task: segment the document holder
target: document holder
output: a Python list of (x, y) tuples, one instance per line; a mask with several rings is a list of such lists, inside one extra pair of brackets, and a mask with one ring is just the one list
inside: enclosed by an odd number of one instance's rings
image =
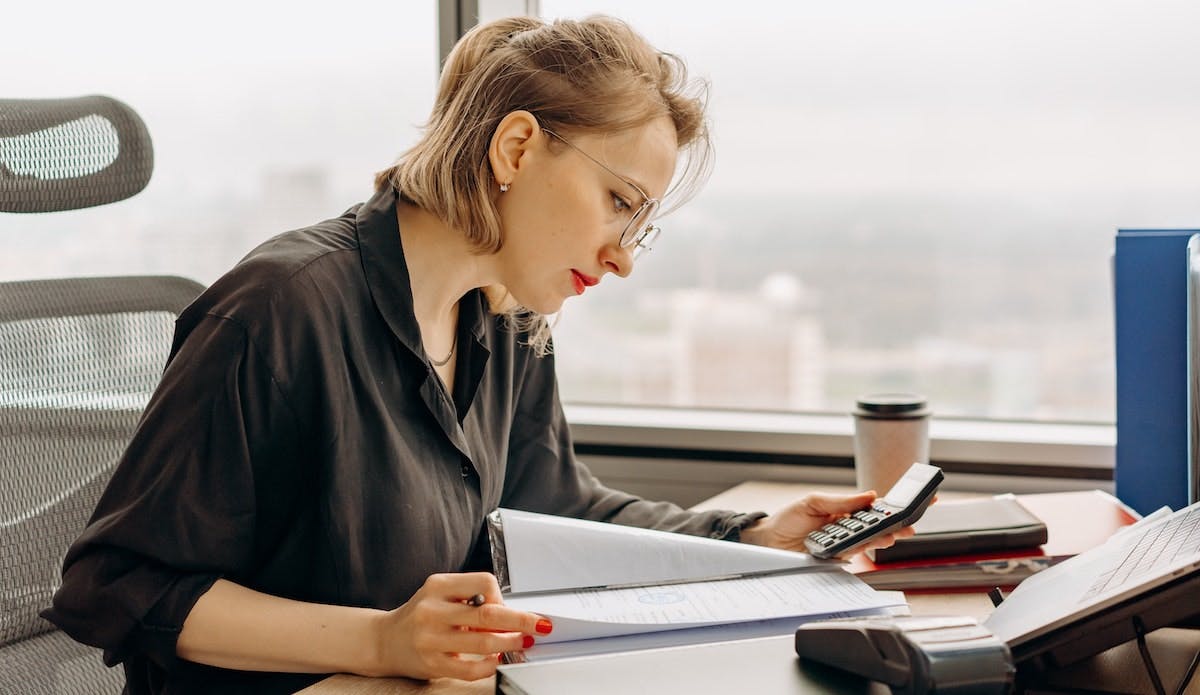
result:
[(1143, 664), (1157, 695), (1183, 692), (1200, 664), (1200, 652), (1195, 655), (1177, 687), (1171, 690), (1165, 690), (1145, 639), (1145, 635), (1161, 627), (1200, 627), (1200, 603), (1195, 599), (1200, 593), (1200, 572), (1186, 576), (1087, 617), (1053, 632), (1017, 645), (1010, 645), (1017, 672), (1018, 691), (1034, 683), (1047, 673), (1075, 663), (1127, 642), (1136, 641)]

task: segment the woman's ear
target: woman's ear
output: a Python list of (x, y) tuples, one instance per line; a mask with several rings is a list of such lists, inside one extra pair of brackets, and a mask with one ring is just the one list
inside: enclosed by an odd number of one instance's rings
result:
[(488, 153), (489, 161), (497, 185), (511, 185), (516, 180), (526, 154), (540, 132), (540, 127), (536, 118), (529, 111), (519, 110), (507, 114), (497, 126), (490, 143)]

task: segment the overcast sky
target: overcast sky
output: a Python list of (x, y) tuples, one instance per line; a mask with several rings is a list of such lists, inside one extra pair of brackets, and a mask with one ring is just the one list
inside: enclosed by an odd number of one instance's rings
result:
[(637, 18), (637, 27), (659, 45), (687, 57), (696, 70), (711, 77), (720, 166), (713, 185), (739, 187), (726, 177), (811, 190), (875, 187), (917, 190), (934, 187), (964, 187), (972, 189), (1178, 187), (1188, 182), (1198, 194), (1196, 164), (1200, 155), (1200, 4), (1189, 0), (1080, 0), (772, 2), (697, 3), (684, 13), (676, 3), (541, 1), (546, 15), (575, 15), (593, 10)]
[[(626, 18), (658, 45), (686, 57), (696, 73), (710, 79), (718, 161), (711, 188), (721, 191), (915, 191), (951, 188), (973, 191), (1197, 188), (1195, 164), (1200, 158), (1200, 4), (1190, 0), (921, 0), (729, 2), (594, 2), (541, 0), (545, 16), (576, 16), (601, 11)], [(104, 92), (132, 103), (150, 124), (159, 157), (155, 186), (220, 187), (188, 173), (223, 167), (229, 185), (252, 185), (262, 167), (325, 167), (338, 182), (385, 165), (415, 137), (432, 99), (436, 68), (435, 3), (346, 0), (333, 3), (219, 1), (193, 5), (131, 0), (67, 2), (19, 3), (5, 10), (7, 30), (0, 46), (4, 96), (52, 96)]]

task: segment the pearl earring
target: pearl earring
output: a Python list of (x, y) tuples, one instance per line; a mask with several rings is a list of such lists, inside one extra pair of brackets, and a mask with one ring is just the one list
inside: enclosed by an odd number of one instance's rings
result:
[(509, 189), (510, 184), (508, 183), (501, 183), (499, 187), (500, 192), (503, 193), (508, 191)]

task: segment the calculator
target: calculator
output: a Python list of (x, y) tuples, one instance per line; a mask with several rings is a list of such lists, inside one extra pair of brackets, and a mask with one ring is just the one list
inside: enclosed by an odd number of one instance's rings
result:
[(944, 476), (939, 467), (915, 462), (882, 498), (877, 498), (871, 505), (835, 522), (828, 524), (810, 533), (805, 540), (806, 549), (815, 557), (826, 559), (842, 554), (865, 543), (880, 533), (893, 531), (916, 522), (926, 510)]

